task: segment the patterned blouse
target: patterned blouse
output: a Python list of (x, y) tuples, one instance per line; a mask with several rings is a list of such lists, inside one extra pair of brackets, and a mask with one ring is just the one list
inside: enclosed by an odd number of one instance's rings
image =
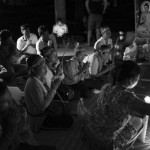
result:
[(113, 142), (113, 149), (118, 150), (126, 145), (137, 133), (133, 126), (129, 124), (129, 121), (132, 116), (139, 116), (139, 114), (142, 118), (145, 114), (150, 114), (150, 113), (147, 108), (150, 108), (149, 104), (144, 103), (143, 101), (138, 98), (131, 92), (124, 89), (119, 86), (111, 87), (110, 84), (106, 84), (102, 89), (98, 98), (97, 103), (96, 109), (93, 111), (91, 116), (88, 122), (85, 126), (85, 136), (89, 141), (96, 149), (99, 148), (101, 142), (104, 145), (108, 145)]

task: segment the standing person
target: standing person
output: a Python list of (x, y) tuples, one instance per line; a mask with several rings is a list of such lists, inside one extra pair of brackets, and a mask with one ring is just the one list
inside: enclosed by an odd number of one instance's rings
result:
[(29, 24), (24, 24), (20, 26), (21, 31), (22, 35), (19, 39), (18, 37), (17, 44), (17, 49), (21, 51), (22, 53), (37, 54), (36, 47), (36, 43), (38, 40), (36, 35), (30, 32), (30, 28)]
[(96, 39), (98, 39), (100, 35), (100, 30), (99, 30), (101, 26), (103, 18), (103, 14), (105, 14), (107, 6), (107, 0), (86, 0), (85, 5), (88, 13), (89, 13), (88, 23), (88, 27), (87, 42), (89, 43), (87, 43), (89, 47), (91, 45), (92, 33), (95, 28), (96, 32), (95, 30), (96, 33)]
[(53, 33), (51, 34), (49, 34), (48, 28), (46, 26), (42, 25), (38, 28), (38, 33), (40, 37), (37, 43), (36, 44), (37, 55), (38, 53), (40, 55), (41, 54), (41, 50), (46, 47), (51, 46), (49, 47), (54, 47), (56, 51), (57, 49), (57, 45), (56, 38)]

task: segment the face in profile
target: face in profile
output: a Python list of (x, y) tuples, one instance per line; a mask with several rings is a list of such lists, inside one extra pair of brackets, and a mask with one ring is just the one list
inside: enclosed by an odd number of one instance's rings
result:
[(25, 29), (21, 28), (21, 32), (24, 36), (29, 37), (30, 37), (30, 29), (28, 28), (29, 29)]
[(85, 52), (81, 52), (77, 57), (78, 61), (81, 62), (82, 62), (85, 57)]
[(50, 32), (46, 31), (42, 34), (42, 39), (47, 42), (48, 42), (49, 38), (49, 33)]

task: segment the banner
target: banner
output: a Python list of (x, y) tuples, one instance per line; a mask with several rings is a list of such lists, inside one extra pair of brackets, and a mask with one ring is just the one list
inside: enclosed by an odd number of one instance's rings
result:
[(146, 39), (150, 38), (150, 0), (135, 0), (135, 31), (136, 35), (138, 38), (142, 38)]

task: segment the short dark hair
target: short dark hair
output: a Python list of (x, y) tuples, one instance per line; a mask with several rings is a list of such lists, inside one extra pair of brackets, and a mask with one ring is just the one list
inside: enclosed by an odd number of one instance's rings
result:
[(140, 76), (141, 70), (137, 63), (130, 60), (126, 60), (128, 61), (123, 61), (116, 69), (116, 82), (117, 82), (122, 85), (125, 85), (131, 80), (137, 79), (136, 78), (139, 74)]
[(47, 30), (48, 32), (48, 28), (46, 26), (42, 25), (38, 27), (38, 32), (39, 36), (43, 35)]
[(1, 29), (0, 36), (1, 41), (5, 41), (4, 42), (9, 38), (12, 37), (12, 33), (8, 30), (7, 29), (3, 29), (2, 31)]
[(19, 27), (24, 30), (30, 29), (30, 25), (28, 24), (23, 24)]
[(29, 70), (40, 57), (41, 59), (41, 56), (36, 54), (32, 54), (34, 55), (29, 56), (28, 60), (27, 58), (27, 64)]
[(56, 23), (61, 22), (63, 23), (63, 19), (61, 18), (57, 18)]

